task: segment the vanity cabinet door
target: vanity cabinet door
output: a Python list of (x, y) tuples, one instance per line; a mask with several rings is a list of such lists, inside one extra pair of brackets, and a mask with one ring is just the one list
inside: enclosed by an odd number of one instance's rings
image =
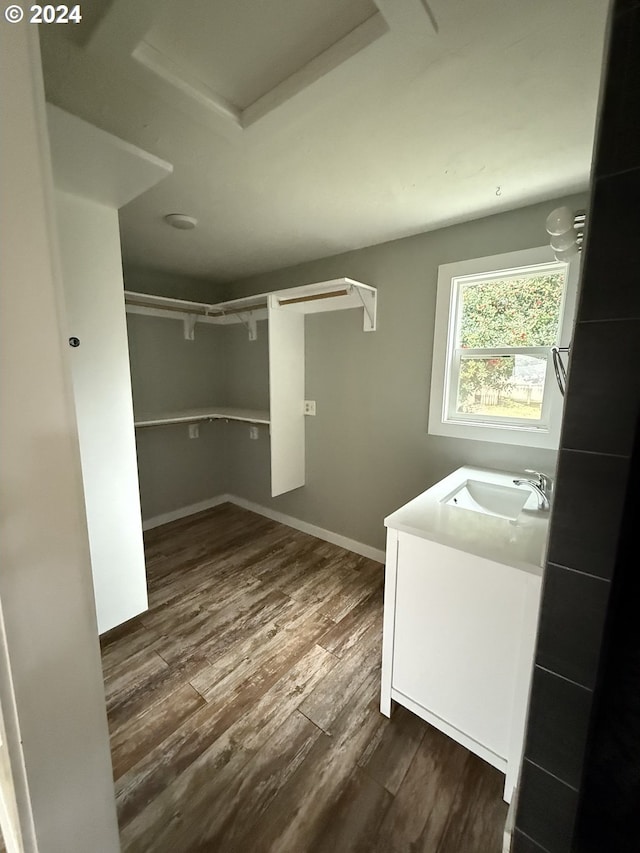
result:
[(392, 685), (394, 689), (503, 759), (508, 756), (510, 732), (526, 594), (526, 579), (520, 571), (407, 534), (399, 533)]

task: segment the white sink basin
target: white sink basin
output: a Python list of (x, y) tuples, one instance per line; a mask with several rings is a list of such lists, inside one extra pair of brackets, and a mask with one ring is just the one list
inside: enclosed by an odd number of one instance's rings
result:
[(491, 516), (512, 520), (516, 519), (531, 496), (531, 490), (514, 486), (505, 486), (472, 479), (468, 479), (440, 501), (448, 506), (469, 510)]

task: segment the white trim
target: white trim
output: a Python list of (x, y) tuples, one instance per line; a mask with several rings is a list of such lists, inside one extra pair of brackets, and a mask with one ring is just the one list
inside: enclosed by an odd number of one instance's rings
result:
[(217, 506), (226, 502), (235, 502), (231, 496), (227, 494), (221, 494), (210, 499), (182, 507), (178, 509), (143, 520), (142, 526), (143, 530), (148, 530), (198, 513)]
[(488, 748), (434, 713), (410, 698), (397, 689), (391, 688), (391, 699), (398, 702), (418, 716), (461, 744), (497, 769), (502, 773), (506, 773), (507, 767), (507, 759)]
[(328, 542), (380, 563), (385, 564), (385, 551), (381, 550), (312, 524), (233, 495), (227, 498), (236, 505), (264, 516), (280, 523)]
[(385, 554), (384, 550), (374, 548), (366, 544), (342, 535), (234, 495), (228, 494), (221, 494), (216, 497), (147, 519), (143, 521), (143, 530), (148, 530), (228, 502), (320, 539), (336, 545), (359, 555), (383, 564), (385, 563)]
[(19, 829), (10, 816), (10, 810), (8, 805), (5, 800), (2, 790), (0, 788), (0, 827), (2, 830), (2, 837), (7, 853), (23, 853), (24, 848), (18, 835)]
[(395, 631), (398, 556), (399, 538), (398, 531), (388, 527), (387, 532), (386, 559), (384, 586), (383, 629), (381, 679), (380, 704), (380, 712), (390, 718), (392, 710), (392, 703), (391, 699), (393, 678), (393, 666)]
[[(21, 853), (24, 849), (19, 810), (17, 798), (22, 785), (28, 790), (26, 779), (26, 768), (24, 760), (24, 752), (15, 748), (16, 743), (22, 744), (22, 740), (10, 667), (3, 612), (0, 606), (0, 764), (5, 780), (0, 786), (0, 831), (7, 853)], [(32, 817), (29, 816), (29, 834), (34, 832)], [(10, 742), (7, 733), (7, 728), (11, 737)]]
[[(558, 264), (549, 245), (536, 248), (442, 265), (438, 268), (438, 289), (436, 306), (428, 430), (431, 434), (525, 446), (558, 449), (562, 414), (562, 398), (553, 381), (548, 362), (547, 370), (548, 390), (545, 382), (545, 398), (550, 399), (552, 410), (549, 414), (549, 425), (513, 425), (482, 422), (466, 423), (445, 417), (445, 408), (451, 348), (449, 344), (450, 318), (455, 308), (453, 280), (468, 277), (481, 277), (488, 274), (503, 275), (512, 271), (544, 264)], [(568, 344), (573, 329), (580, 258), (568, 262), (561, 316), (560, 344)]]
[(207, 110), (216, 114), (240, 129), (245, 129), (306, 90), (326, 75), (336, 72), (344, 63), (352, 59), (389, 32), (390, 28), (382, 14), (377, 11), (329, 47), (308, 61), (246, 107), (242, 108), (213, 89), (182, 65), (174, 60), (145, 40), (143, 35), (130, 50), (130, 55), (140, 66), (176, 91)]
[(242, 112), (239, 107), (226, 99), (169, 57), (147, 42), (142, 40), (136, 46), (131, 55), (133, 59), (148, 71), (155, 75), (165, 83), (174, 88), (184, 95), (192, 99), (201, 106), (216, 113), (223, 118), (233, 123), (237, 128), (242, 129)]
[(502, 853), (510, 853), (512, 847), (512, 843), (515, 826), (515, 816), (517, 805), (517, 789), (514, 789), (513, 795), (507, 811), (507, 818), (504, 827)]
[(325, 76), (334, 73), (348, 61), (353, 59), (389, 32), (390, 28), (382, 14), (377, 11), (326, 49), (307, 62), (240, 112), (241, 125), (245, 129), (278, 108), (294, 97), (302, 93)]
[[(508, 752), (509, 759), (505, 781), (505, 799), (508, 803), (518, 785), (523, 761), (528, 707), (535, 663), (535, 651), (537, 630), (541, 599), (542, 576), (530, 575), (525, 580), (520, 623), (521, 624), (518, 657), (518, 663), (513, 689)], [(506, 793), (510, 794), (508, 799)]]

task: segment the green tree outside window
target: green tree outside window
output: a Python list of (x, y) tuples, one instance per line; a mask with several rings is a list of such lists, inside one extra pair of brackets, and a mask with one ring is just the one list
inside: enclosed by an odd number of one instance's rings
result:
[[(463, 284), (461, 288), (461, 303), (457, 347), (464, 349), (494, 349), (498, 347), (551, 347), (556, 343), (563, 293), (564, 275), (561, 271), (533, 277), (504, 278), (476, 284)], [(495, 393), (498, 405), (515, 378), (516, 359), (514, 355), (466, 358), (462, 356), (458, 394), (458, 410), (462, 412), (476, 411), (478, 395), (491, 391)], [(528, 415), (521, 411), (519, 415), (538, 417), (534, 410)]]

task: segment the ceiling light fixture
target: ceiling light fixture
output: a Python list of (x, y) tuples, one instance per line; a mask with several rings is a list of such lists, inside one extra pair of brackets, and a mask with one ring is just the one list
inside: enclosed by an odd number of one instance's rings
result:
[(188, 215), (177, 213), (172, 213), (164, 216), (165, 222), (178, 230), (193, 230), (197, 225), (197, 219)]
[(557, 260), (568, 260), (579, 252), (582, 246), (585, 223), (585, 214), (583, 210), (575, 213), (568, 207), (560, 207), (552, 211), (546, 219), (546, 230), (551, 237), (550, 244)]

